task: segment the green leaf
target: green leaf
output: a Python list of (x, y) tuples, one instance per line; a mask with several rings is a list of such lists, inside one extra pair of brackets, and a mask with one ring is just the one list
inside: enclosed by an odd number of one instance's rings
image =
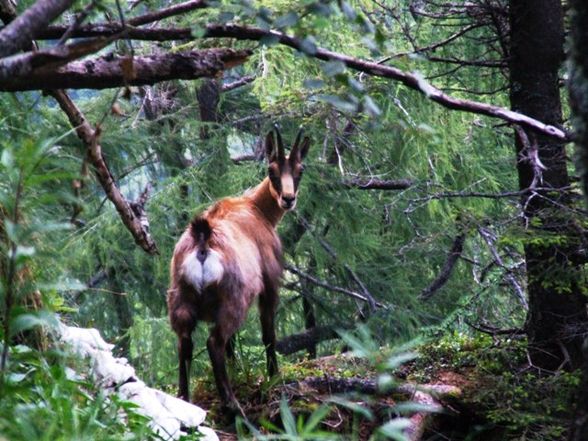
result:
[(309, 435), (324, 419), (330, 411), (330, 406), (322, 405), (314, 411), (310, 416), (305, 425), (304, 428), (303, 434)]
[(325, 83), (320, 79), (314, 78), (316, 79), (307, 79), (303, 81), (303, 83), (304, 87), (311, 89), (316, 89), (324, 87)]
[(411, 424), (409, 419), (403, 418), (397, 418), (388, 422), (379, 428), (378, 427), (378, 432), (389, 438), (393, 439), (397, 441), (409, 441), (408, 436), (404, 434), (404, 430), (406, 430)]
[(5, 168), (10, 169), (13, 167), (14, 163), (14, 158), (12, 150), (8, 148), (5, 148), (2, 152), (1, 156), (0, 157), (0, 162)]
[(345, 1), (341, 1), (340, 7), (344, 15), (350, 20), (355, 20), (357, 15), (355, 11), (349, 3)]
[(374, 421), (374, 416), (372, 412), (369, 408), (356, 403), (345, 399), (341, 397), (330, 397), (327, 401), (344, 407), (362, 416), (370, 421)]
[(400, 414), (409, 414), (417, 412), (426, 413), (438, 413), (443, 411), (442, 407), (438, 405), (433, 405), (414, 402), (404, 402), (398, 404), (393, 407), (394, 411)]
[(378, 105), (374, 102), (370, 96), (366, 95), (365, 95), (363, 99), (363, 105), (366, 112), (375, 117), (380, 116), (382, 112), (381, 111)]
[(281, 16), (276, 19), (274, 23), (274, 26), (278, 28), (284, 28), (293, 26), (298, 22), (299, 18), (298, 14), (294, 12), (289, 12), (289, 13)]
[(224, 11), (219, 14), (218, 19), (219, 22), (224, 24), (225, 23), (229, 22), (234, 19), (235, 15), (235, 14), (229, 11)]
[(275, 45), (279, 43), (280, 37), (276, 35), (272, 34), (266, 34), (268, 35), (264, 35), (260, 40), (260, 43), (265, 46), (271, 46)]
[(357, 111), (357, 104), (354, 103), (333, 95), (320, 95), (316, 97), (322, 101), (330, 104), (342, 111), (351, 113)]
[(5, 232), (7, 237), (10, 241), (14, 243), (18, 243), (18, 235), (20, 228), (19, 226), (10, 220), (5, 218), (4, 222)]
[(283, 397), (280, 403), (280, 413), (283, 425), (286, 433), (293, 436), (297, 435), (296, 424), (294, 417), (291, 410), (288, 405), (288, 401)]
[(15, 254), (15, 258), (17, 265), (19, 265), (28, 260), (35, 254), (35, 248), (31, 246), (25, 246), (19, 245), (16, 247)]
[(332, 77), (338, 74), (344, 73), (346, 70), (346, 66), (343, 62), (339, 61), (328, 61), (323, 64), (322, 67), (323, 72), (328, 76)]
[(316, 54), (317, 50), (316, 41), (313, 36), (311, 36), (304, 38), (301, 42), (300, 47), (301, 51), (307, 54), (312, 55)]
[(406, 352), (404, 353), (396, 354), (391, 357), (386, 361), (384, 366), (389, 369), (395, 369), (407, 362), (413, 360), (419, 356), (419, 354), (414, 352)]
[(21, 332), (40, 326), (45, 326), (51, 328), (55, 328), (58, 326), (58, 322), (54, 314), (47, 311), (40, 311), (35, 313), (31, 313), (19, 314), (12, 320), (10, 328), (11, 332), (11, 335), (15, 335)]

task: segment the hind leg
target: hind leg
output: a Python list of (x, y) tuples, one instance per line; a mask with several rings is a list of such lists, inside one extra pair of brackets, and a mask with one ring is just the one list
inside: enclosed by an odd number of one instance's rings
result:
[(178, 337), (179, 378), (178, 385), (178, 397), (189, 402), (189, 378), (193, 351), (192, 334), (197, 322), (193, 315), (187, 309), (179, 308), (170, 315), (172, 326)]
[(276, 344), (275, 327), (275, 315), (278, 303), (278, 293), (276, 289), (268, 288), (259, 298), (259, 306), (262, 334), (262, 340), (266, 350), (266, 356), (268, 376), (271, 377), (278, 373), (278, 366), (275, 348)]
[(245, 311), (240, 314), (236, 311), (232, 311), (228, 308), (221, 308), (218, 312), (219, 319), (212, 328), (207, 343), (207, 347), (211, 362), (216, 385), (224, 408), (232, 414), (238, 414), (245, 416), (234, 394), (230, 384), (226, 368), (226, 356), (229, 342), (241, 325), (244, 319)]

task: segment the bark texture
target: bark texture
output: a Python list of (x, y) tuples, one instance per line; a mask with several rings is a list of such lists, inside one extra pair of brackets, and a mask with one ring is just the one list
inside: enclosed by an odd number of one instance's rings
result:
[[(552, 372), (563, 367), (570, 369), (578, 368), (581, 361), (582, 334), (588, 322), (584, 297), (580, 290), (578, 268), (571, 262), (578, 251), (574, 245), (574, 233), (569, 214), (560, 210), (570, 205), (570, 194), (566, 192), (549, 192), (545, 190), (537, 190), (523, 196), (522, 203), (528, 235), (534, 239), (526, 242), (525, 249), (529, 303), (527, 326), (530, 359), (535, 366)], [(557, 0), (511, 0), (510, 9), (511, 42), (510, 61), (510, 97), (512, 109), (553, 126), (561, 127), (562, 116), (558, 72), (563, 60), (563, 15), (561, 2)], [(564, 144), (555, 138), (541, 133), (518, 129), (516, 133), (517, 165), (520, 190), (541, 186), (543, 188), (566, 188), (571, 183), (568, 174)]]
[[(38, 0), (37, 2), (3, 28), (0, 32), (0, 58), (6, 57), (30, 46), (31, 41), (37, 32), (47, 27), (49, 23), (59, 16), (73, 4), (73, 0)], [(7, 10), (3, 12), (3, 18), (9, 19), (10, 10)]]
[(59, 68), (48, 67), (42, 63), (40, 67), (32, 65), (28, 71), (20, 70), (24, 75), (8, 77), (0, 81), (0, 91), (19, 91), (45, 89), (78, 89), (83, 88), (100, 89), (132, 85), (137, 86), (153, 84), (158, 82), (175, 79), (194, 79), (204, 77), (214, 77), (224, 70), (243, 63), (251, 52), (244, 50), (237, 51), (229, 49), (208, 49), (197, 51), (155, 55), (139, 57), (126, 57), (106, 56), (88, 60), (71, 62)]
[(149, 254), (158, 254), (157, 247), (149, 232), (148, 225), (142, 217), (138, 215), (132, 205), (122, 194), (104, 159), (99, 141), (100, 129), (93, 129), (85, 117), (66, 93), (61, 91), (52, 91), (52, 95), (66, 114), (71, 124), (76, 130), (78, 136), (86, 148), (97, 178), (104, 190), (109, 200), (113, 203), (123, 222), (134, 238), (136, 243)]
[[(576, 149), (578, 153), (579, 165), (585, 197), (588, 201), (588, 55), (586, 51), (588, 44), (588, 5), (585, 0), (570, 0), (571, 34), (569, 89), (572, 112), (572, 120), (575, 131)], [(584, 356), (582, 372), (582, 380), (577, 395), (575, 416), (572, 422), (569, 439), (571, 441), (582, 441), (588, 439), (588, 338), (584, 343)]]

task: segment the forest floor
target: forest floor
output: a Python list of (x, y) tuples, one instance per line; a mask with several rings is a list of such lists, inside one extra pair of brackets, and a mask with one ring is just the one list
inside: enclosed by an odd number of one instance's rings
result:
[[(543, 378), (527, 366), (521, 340), (496, 340), (482, 336), (475, 339), (454, 334), (421, 346), (417, 350), (419, 357), (393, 370), (384, 371), (365, 359), (341, 354), (293, 363), (282, 363), (280, 377), (267, 383), (261, 374), (256, 378), (234, 378), (233, 385), (238, 398), (251, 423), (263, 433), (281, 433), (287, 408), (298, 422), (300, 431), (312, 419), (310, 415), (322, 406), (328, 407), (316, 429), (339, 434), (351, 440), (387, 439), (378, 435), (383, 424), (401, 413), (420, 425), (412, 439), (502, 441), (512, 440), (553, 441), (563, 440), (568, 422), (570, 397), (579, 376), (562, 372)], [(198, 381), (192, 398), (195, 403), (209, 411), (208, 420), (223, 440), (238, 440), (234, 426), (229, 426), (221, 413), (216, 392), (209, 378)], [(432, 393), (435, 399), (424, 404), (429, 407), (440, 404), (444, 409), (431, 417), (414, 403), (421, 401), (412, 393), (407, 393), (406, 385), (417, 385), (444, 391), (440, 394)], [(387, 392), (382, 390), (381, 383), (394, 379)], [(412, 403), (402, 412), (397, 405), (407, 402)]]

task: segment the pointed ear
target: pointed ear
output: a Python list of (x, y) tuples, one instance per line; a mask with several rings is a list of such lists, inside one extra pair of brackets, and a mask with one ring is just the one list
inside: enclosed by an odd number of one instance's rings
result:
[(266, 136), (265, 141), (265, 145), (266, 157), (269, 163), (270, 162), (275, 162), (277, 159), (277, 155), (275, 143), (274, 138), (273, 131), (270, 131)]
[(300, 161), (304, 159), (308, 152), (310, 145), (310, 139), (309, 137), (305, 137), (302, 142), (299, 146), (298, 148)]

